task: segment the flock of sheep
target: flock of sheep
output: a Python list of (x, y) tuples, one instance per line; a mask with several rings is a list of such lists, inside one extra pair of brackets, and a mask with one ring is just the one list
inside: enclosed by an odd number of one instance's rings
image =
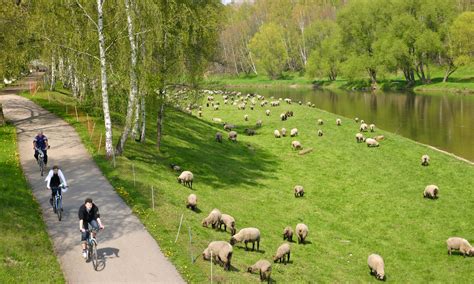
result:
[[(203, 259), (213, 261), (223, 266), (225, 270), (230, 270), (233, 248), (236, 243), (244, 243), (246, 251), (248, 243), (252, 243), (252, 250), (259, 250), (260, 244), (260, 231), (256, 228), (243, 228), (236, 233), (235, 220), (231, 215), (221, 213), (218, 209), (213, 209), (206, 218), (202, 219), (202, 226), (221, 230), (224, 225), (224, 231), (230, 230), (231, 236), (230, 241), (212, 241), (202, 253)], [(218, 111), (220, 103), (214, 100), (214, 95), (222, 95), (224, 103), (236, 106), (240, 110), (245, 110), (248, 106), (252, 111), (260, 100), (260, 107), (268, 105), (273, 107), (279, 106), (282, 100), (289, 105), (293, 104), (290, 98), (269, 101), (265, 100), (264, 96), (252, 94), (243, 95), (239, 92), (208, 91), (203, 91), (208, 94), (206, 106)], [(357, 143), (365, 142), (368, 147), (380, 147), (379, 142), (386, 138), (382, 135), (371, 137), (365, 137), (363, 133), (375, 132), (375, 124), (369, 125), (359, 118), (355, 118), (355, 123), (360, 123), (359, 132), (355, 135)], [(465, 238), (452, 237), (447, 240), (448, 253), (451, 255), (452, 250), (459, 250), (462, 255), (474, 256), (474, 249)], [(385, 268), (383, 257), (377, 254), (370, 254), (367, 263), (371, 274), (380, 280), (385, 280)], [(302, 223), (298, 223), (294, 231), (289, 225), (283, 229), (283, 240), (291, 241), (295, 232), (299, 243), (304, 243), (309, 231), (308, 226)], [(270, 279), (272, 269), (271, 264), (268, 260), (262, 259), (248, 267), (248, 272), (253, 273), (258, 272), (262, 281)], [(273, 257), (274, 262), (288, 263), (290, 259), (291, 247), (288, 242), (284, 242), (277, 248)], [(223, 130), (228, 132), (228, 139), (233, 142), (237, 142), (237, 134), (234, 124), (224, 122), (219, 118), (213, 118), (213, 122), (223, 123)], [(190, 171), (183, 171), (176, 180), (192, 189), (193, 175)], [(423, 197), (434, 199), (438, 198), (439, 188), (435, 185), (427, 185), (423, 193)], [(186, 201), (186, 207), (195, 210), (197, 206), (197, 198), (196, 194), (190, 194)], [(262, 127), (262, 120), (257, 120), (256, 129), (246, 128), (243, 132), (249, 136), (255, 135), (257, 129)], [(273, 130), (273, 135), (276, 139), (287, 136), (287, 128)], [(305, 189), (300, 184), (293, 187), (295, 197), (302, 197)], [(294, 116), (294, 112), (290, 110), (280, 114), (280, 120), (285, 121)], [(291, 143), (292, 150), (303, 150), (302, 142), (294, 139)], [(431, 163), (429, 155), (422, 155), (421, 160), (421, 166), (427, 166)], [(224, 142), (222, 132), (217, 132), (214, 139), (220, 143)], [(298, 128), (292, 128), (288, 134), (292, 137), (298, 137)], [(170, 164), (171, 168), (176, 171), (182, 171), (178, 165)], [(199, 105), (198, 116), (202, 117), (204, 108)], [(317, 129), (317, 136), (323, 136), (323, 129)], [(325, 122), (321, 119), (317, 119), (317, 125), (322, 126)], [(336, 122), (336, 126), (342, 126), (342, 120), (338, 118)], [(270, 116), (272, 111), (266, 108), (265, 115)], [(244, 122), (249, 120), (248, 114), (243, 115)], [(307, 102), (308, 107), (315, 107), (313, 103)], [(297, 102), (302, 105), (301, 101)]]

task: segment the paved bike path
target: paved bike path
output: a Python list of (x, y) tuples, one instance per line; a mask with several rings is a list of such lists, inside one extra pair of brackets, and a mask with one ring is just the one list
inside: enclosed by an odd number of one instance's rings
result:
[[(156, 242), (129, 208), (115, 192), (110, 184), (102, 174), (85, 148), (72, 126), (29, 100), (14, 94), (28, 89), (29, 83), (39, 79), (39, 74), (34, 74), (21, 81), (20, 86), (0, 90), (0, 101), (6, 118), (16, 125), (18, 137), (18, 147), (22, 168), (41, 207), (44, 219), (67, 282), (72, 283), (100, 282), (105, 283), (129, 282), (138, 283), (151, 282), (170, 283), (185, 283), (175, 268), (164, 256)], [(57, 164), (62, 168), (69, 185), (69, 191), (63, 194), (64, 211), (63, 220), (59, 222), (49, 203), (50, 191), (44, 189), (46, 185), (33, 156), (32, 140), (39, 130), (43, 130), (51, 145), (48, 155), (48, 167)], [(86, 197), (91, 197), (99, 207), (105, 229), (98, 234), (98, 253), (101, 258), (99, 271), (94, 271), (91, 263), (86, 263), (81, 254), (79, 225), (77, 212)]]

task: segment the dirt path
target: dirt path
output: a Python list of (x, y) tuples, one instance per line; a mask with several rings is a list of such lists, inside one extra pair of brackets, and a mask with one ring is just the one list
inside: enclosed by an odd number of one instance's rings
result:
[[(115, 192), (91, 158), (74, 129), (64, 121), (25, 98), (15, 95), (22, 90), (28, 90), (29, 82), (38, 80), (39, 75), (35, 74), (22, 80), (21, 85), (0, 91), (0, 101), (3, 105), (4, 114), (17, 128), (20, 159), (24, 172), (42, 209), (42, 213), (67, 282), (71, 283), (88, 282), (128, 282), (141, 283), (146, 282), (185, 283), (175, 268), (165, 257), (155, 241), (127, 206)], [(33, 156), (32, 140), (39, 129), (44, 131), (52, 147), (48, 152), (49, 159), (48, 166), (57, 164), (62, 168), (70, 187), (67, 193), (63, 194), (64, 210), (64, 219), (60, 223), (49, 204), (50, 191), (45, 190), (44, 178), (40, 176), (39, 170)], [(91, 263), (86, 263), (81, 255), (80, 236), (77, 213), (80, 206), (86, 197), (91, 197), (100, 208), (102, 221), (107, 228), (98, 234), (99, 246), (99, 255), (102, 259), (98, 272), (94, 271)]]

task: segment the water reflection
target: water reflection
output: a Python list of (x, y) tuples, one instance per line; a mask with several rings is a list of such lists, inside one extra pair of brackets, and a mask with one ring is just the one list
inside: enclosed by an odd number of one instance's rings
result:
[(434, 146), (470, 160), (474, 162), (474, 96), (457, 94), (453, 95), (440, 94), (436, 95), (422, 95), (413, 93), (391, 92), (376, 93), (364, 92), (354, 92), (319, 90), (284, 88), (279, 89), (257, 88), (240, 88), (239, 90), (245, 93), (249, 92), (277, 98), (290, 98), (294, 101), (313, 102), (318, 108), (351, 118), (358, 117), (388, 131), (396, 133), (417, 141)]

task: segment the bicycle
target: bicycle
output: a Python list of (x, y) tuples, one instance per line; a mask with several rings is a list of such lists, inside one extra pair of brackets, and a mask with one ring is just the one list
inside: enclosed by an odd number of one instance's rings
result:
[(66, 192), (68, 187), (62, 184), (58, 187), (57, 188), (56, 193), (54, 197), (53, 206), (53, 210), (58, 216), (58, 220), (61, 221), (62, 217), (63, 208), (62, 205), (62, 193), (61, 195), (59, 191)]
[(90, 232), (89, 233), (89, 235), (87, 239), (87, 257), (86, 262), (88, 261), (92, 261), (93, 266), (95, 271), (97, 271), (98, 267), (98, 260), (97, 247), (98, 243), (96, 238), (95, 237), (97, 233), (100, 229), (98, 230), (94, 228), (86, 231)]
[(35, 147), (35, 149), (38, 153), (37, 163), (38, 163), (40, 169), (41, 175), (42, 177), (44, 174), (45, 167), (44, 158), (44, 152), (39, 148)]

